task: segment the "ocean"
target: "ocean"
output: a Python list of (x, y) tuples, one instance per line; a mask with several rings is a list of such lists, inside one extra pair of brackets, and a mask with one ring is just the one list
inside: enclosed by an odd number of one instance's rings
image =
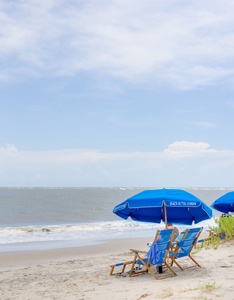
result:
[[(112, 212), (114, 206), (125, 200), (131, 196), (146, 189), (153, 189), (144, 187), (145, 188), (0, 188), (0, 251), (13, 251), (56, 248), (73, 247), (85, 246), (93, 244), (100, 243), (105, 240), (116, 238), (126, 238), (154, 236), (156, 229), (163, 228), (164, 224), (144, 223), (121, 219)], [(231, 188), (183, 188), (201, 199), (209, 205), (220, 196), (234, 189)], [(214, 218), (195, 225), (207, 228), (215, 225)], [(219, 212), (213, 211), (214, 217), (219, 216)]]

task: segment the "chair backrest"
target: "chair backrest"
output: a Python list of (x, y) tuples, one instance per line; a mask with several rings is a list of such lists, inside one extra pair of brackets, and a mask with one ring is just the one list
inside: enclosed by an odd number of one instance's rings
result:
[(196, 245), (198, 238), (200, 235), (202, 231), (203, 227), (199, 228), (195, 228), (187, 229), (184, 233), (180, 241), (179, 240), (176, 248), (175, 255), (178, 258), (184, 257), (189, 255), (191, 252), (194, 246)]
[(169, 250), (169, 246), (170, 246), (173, 239), (174, 231), (173, 229), (169, 229), (165, 230), (158, 230), (156, 234), (153, 242), (147, 254), (147, 257), (150, 263), (150, 264), (159, 265), (163, 264), (164, 261), (167, 256)]

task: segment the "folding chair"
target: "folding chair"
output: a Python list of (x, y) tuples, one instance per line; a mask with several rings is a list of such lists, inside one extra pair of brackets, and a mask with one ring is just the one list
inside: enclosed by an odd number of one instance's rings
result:
[[(169, 253), (169, 258), (171, 261), (170, 266), (174, 265), (172, 264), (174, 263), (182, 270), (196, 266), (201, 267), (199, 264), (191, 255), (192, 250), (196, 247), (196, 244), (201, 233), (203, 229), (203, 227), (199, 228), (195, 228), (187, 229), (184, 233), (180, 241), (174, 245)], [(183, 258), (189, 258), (192, 260), (193, 264), (188, 266), (181, 266), (181, 264), (177, 261)]]
[[(159, 230), (157, 231), (153, 242), (150, 247), (149, 251), (142, 251), (133, 249), (129, 249), (135, 254), (133, 261), (127, 261), (118, 263), (110, 266), (111, 268), (110, 275), (123, 275), (127, 265), (131, 265), (130, 267), (129, 276), (132, 277), (140, 275), (146, 273), (153, 275), (157, 279), (164, 278), (176, 275), (175, 271), (167, 264), (168, 254), (169, 256), (169, 251), (173, 238), (174, 232), (172, 228), (168, 230)], [(115, 267), (122, 267), (120, 272), (114, 273)], [(162, 267), (162, 273), (157, 273), (157, 266)]]

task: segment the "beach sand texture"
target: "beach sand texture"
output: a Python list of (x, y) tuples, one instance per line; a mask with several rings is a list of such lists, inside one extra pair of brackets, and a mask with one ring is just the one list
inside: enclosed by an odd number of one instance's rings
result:
[(133, 257), (129, 249), (133, 248), (146, 250), (146, 243), (150, 239), (144, 238), (142, 239), (117, 239), (102, 244), (87, 247), (41, 251), (0, 253), (1, 266), (0, 281), (0, 300), (52, 299), (100, 300), (109, 299), (115, 300), (164, 299), (226, 299), (230, 300), (234, 299), (234, 241), (228, 242), (219, 246), (218, 250), (210, 249), (202, 249), (193, 255), (203, 268), (196, 267), (182, 271), (174, 266), (177, 276), (160, 280), (156, 280), (150, 273), (135, 277), (109, 276), (110, 265)]

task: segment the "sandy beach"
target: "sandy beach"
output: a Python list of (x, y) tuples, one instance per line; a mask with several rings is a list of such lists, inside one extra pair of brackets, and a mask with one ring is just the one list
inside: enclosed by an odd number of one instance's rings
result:
[(43, 251), (11, 252), (0, 253), (1, 266), (0, 281), (0, 299), (18, 300), (35, 299), (70, 299), (83, 300), (124, 299), (128, 300), (151, 299), (234, 299), (234, 241), (228, 242), (219, 246), (218, 250), (210, 249), (202, 249), (195, 252), (194, 256), (201, 266), (183, 271), (174, 266), (177, 276), (156, 281), (150, 274), (135, 277), (121, 276), (109, 276), (110, 264), (133, 258), (129, 248), (147, 250), (146, 244), (149, 238), (140, 239), (117, 239), (109, 241), (105, 241), (101, 244), (87, 247), (72, 248)]

